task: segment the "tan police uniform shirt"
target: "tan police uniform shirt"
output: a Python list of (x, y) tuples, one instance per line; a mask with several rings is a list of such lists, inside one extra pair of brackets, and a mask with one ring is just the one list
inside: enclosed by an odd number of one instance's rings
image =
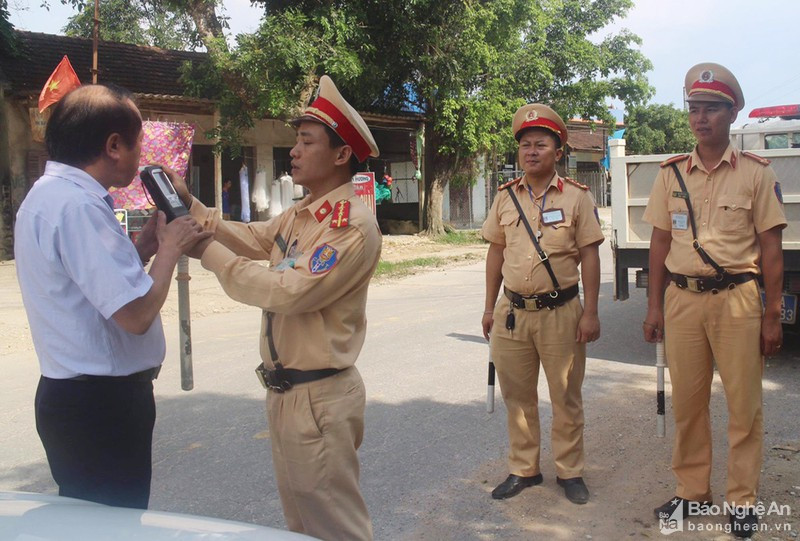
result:
[[(346, 183), (312, 203), (309, 195), (273, 220), (245, 224), (221, 221), (218, 209), (209, 209), (195, 199), (191, 207), (191, 215), (208, 230), (215, 231), (214, 239), (201, 258), (203, 267), (214, 272), (226, 293), (233, 299), (275, 313), (273, 320), (274, 342), (281, 362), (285, 368), (308, 370), (330, 368), (344, 369), (353, 365), (363, 345), (366, 329), (365, 309), (368, 285), (380, 257), (382, 238), (374, 215), (354, 192), (353, 184)], [(273, 366), (266, 340), (266, 316), (262, 319), (260, 353), (268, 369)], [(286, 254), (275, 238), (280, 234), (286, 245)], [(349, 212), (340, 213), (341, 203), (349, 202)], [(261, 261), (269, 261), (268, 269)]]
[[(490, 242), (504, 246), (502, 273), (505, 286), (511, 290), (522, 295), (530, 295), (552, 291), (554, 287), (551, 279), (535, 248), (514, 204), (507, 191), (513, 189), (534, 232), (541, 232), (540, 245), (548, 257), (560, 286), (564, 288), (576, 284), (579, 280), (578, 266), (580, 262), (579, 249), (594, 244), (600, 244), (604, 239), (595, 205), (588, 192), (555, 173), (544, 194), (532, 201), (524, 175), (515, 185), (498, 192), (482, 230), (483, 237)], [(564, 210), (564, 222), (548, 225), (542, 224), (542, 209), (546, 212), (556, 209)]]
[[(705, 169), (695, 149), (687, 159), (676, 162), (691, 198), (699, 242), (713, 260), (732, 274), (750, 272), (759, 273), (760, 250), (757, 235), (776, 226), (785, 227), (786, 222), (774, 171), (769, 166), (729, 145), (721, 162), (710, 172)], [(652, 189), (643, 220), (658, 228), (673, 233), (670, 250), (666, 259), (666, 266), (670, 272), (692, 276), (711, 276), (715, 274), (713, 267), (703, 262), (692, 246), (693, 238), (686, 201), (681, 195), (681, 190), (672, 166), (664, 166), (660, 170)]]

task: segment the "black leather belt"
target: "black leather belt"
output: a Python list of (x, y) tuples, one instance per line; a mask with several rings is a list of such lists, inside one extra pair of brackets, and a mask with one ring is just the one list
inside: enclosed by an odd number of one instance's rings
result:
[(74, 381), (101, 381), (132, 382), (150, 382), (157, 378), (161, 368), (161, 366), (153, 368), (127, 375), (121, 376), (115, 376), (83, 375), (76, 376), (68, 379)]
[(294, 385), (311, 382), (332, 376), (344, 370), (332, 368), (327, 369), (307, 370), (287, 369), (278, 364), (274, 370), (267, 369), (260, 363), (256, 369), (256, 373), (263, 386), (268, 389), (281, 393), (291, 389)]
[(524, 296), (510, 290), (504, 286), (504, 295), (510, 299), (512, 305), (516, 308), (531, 311), (538, 311), (544, 309), (551, 310), (566, 303), (577, 295), (579, 291), (579, 287), (577, 283), (560, 291), (556, 291), (528, 296)]
[(748, 282), (757, 278), (755, 274), (751, 273), (731, 274), (726, 273), (708, 277), (694, 277), (672, 273), (671, 278), (678, 288), (688, 290), (696, 293), (700, 293), (709, 291), (715, 294), (724, 289), (733, 289), (738, 285)]

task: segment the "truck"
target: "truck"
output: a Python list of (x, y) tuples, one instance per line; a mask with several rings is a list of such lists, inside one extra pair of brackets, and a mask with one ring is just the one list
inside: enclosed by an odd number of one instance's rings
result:
[[(652, 186), (660, 169), (660, 164), (676, 154), (640, 155), (625, 156), (625, 139), (609, 141), (612, 202), (612, 248), (614, 260), (614, 300), (625, 300), (629, 298), (629, 273), (633, 270), (635, 287), (647, 288), (649, 244), (652, 227), (642, 219)], [(788, 331), (798, 333), (800, 328), (797, 324), (797, 299), (800, 294), (800, 147), (800, 104), (789, 110), (791, 114), (777, 121), (762, 121), (731, 129), (731, 138), (736, 146), (770, 160), (781, 186), (788, 225), (783, 231), (784, 278), (781, 320)], [(753, 111), (750, 116), (772, 110), (777, 108), (767, 108)]]

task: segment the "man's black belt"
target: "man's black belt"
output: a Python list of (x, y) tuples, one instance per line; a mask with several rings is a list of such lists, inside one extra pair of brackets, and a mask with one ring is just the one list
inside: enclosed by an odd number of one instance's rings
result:
[(555, 290), (551, 292), (528, 296), (524, 296), (510, 290), (504, 286), (504, 293), (510, 300), (512, 305), (516, 308), (531, 311), (538, 311), (544, 309), (551, 310), (564, 304), (578, 295), (579, 287), (577, 283), (572, 286), (566, 288), (562, 290)]
[(122, 382), (150, 382), (157, 378), (161, 368), (161, 366), (153, 368), (127, 375), (122, 376), (94, 375), (80, 375), (67, 379), (74, 381), (91, 381)]
[(727, 272), (708, 277), (695, 277), (672, 273), (671, 278), (678, 288), (687, 290), (698, 293), (709, 291), (716, 294), (725, 289), (733, 289), (738, 285), (748, 282), (758, 277), (753, 273), (730, 274)]
[(294, 385), (311, 382), (332, 376), (344, 370), (332, 368), (312, 370), (301, 370), (284, 368), (278, 363), (275, 370), (266, 369), (261, 363), (255, 370), (263, 386), (268, 389), (281, 393), (291, 389)]

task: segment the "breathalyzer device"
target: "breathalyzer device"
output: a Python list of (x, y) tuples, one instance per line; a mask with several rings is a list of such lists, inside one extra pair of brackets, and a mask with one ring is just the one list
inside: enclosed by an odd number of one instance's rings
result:
[(168, 176), (160, 166), (150, 165), (144, 167), (140, 173), (141, 180), (159, 210), (163, 211), (166, 215), (167, 223), (178, 217), (189, 214), (188, 210), (181, 200), (177, 193)]

